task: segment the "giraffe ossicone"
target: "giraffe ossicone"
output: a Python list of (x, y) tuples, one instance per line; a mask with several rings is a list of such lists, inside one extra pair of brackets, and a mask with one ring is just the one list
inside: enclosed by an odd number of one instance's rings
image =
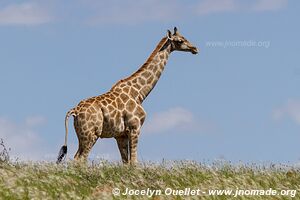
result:
[(106, 93), (99, 96), (92, 97), (81, 101), (78, 105), (67, 112), (65, 120), (65, 143), (61, 149), (56, 163), (61, 162), (67, 152), (68, 119), (71, 114), (74, 118), (74, 127), (78, 138), (79, 144), (78, 149), (75, 155), (74, 159), (80, 161), (86, 161), (89, 153), (93, 146), (99, 138), (115, 138), (120, 152), (123, 163), (128, 163), (135, 164), (137, 161), (137, 147), (140, 131), (146, 117), (146, 113), (142, 107), (142, 103), (155, 86), (163, 71), (171, 52), (176, 51), (183, 51), (190, 52), (194, 54), (198, 54), (198, 49), (182, 36), (175, 26), (173, 35), (169, 29), (166, 37), (163, 37), (144, 64), (134, 73), (128, 77), (119, 81)]

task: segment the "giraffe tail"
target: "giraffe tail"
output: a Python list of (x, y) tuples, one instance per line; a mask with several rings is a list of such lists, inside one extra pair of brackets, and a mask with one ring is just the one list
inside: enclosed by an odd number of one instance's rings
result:
[(65, 142), (63, 146), (61, 148), (58, 155), (56, 163), (59, 164), (63, 159), (66, 156), (67, 152), (67, 147), (68, 131), (68, 120), (71, 115), (75, 115), (75, 113), (74, 109), (70, 109), (72, 110), (68, 111), (65, 117)]

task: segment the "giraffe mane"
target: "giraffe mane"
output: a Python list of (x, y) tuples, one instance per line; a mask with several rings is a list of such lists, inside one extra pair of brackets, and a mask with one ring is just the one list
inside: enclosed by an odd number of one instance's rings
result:
[(164, 46), (168, 40), (168, 39), (169, 38), (166, 37), (162, 38), (160, 42), (158, 44), (154, 50), (151, 54), (146, 61), (138, 71), (137, 69), (137, 72), (143, 68), (144, 66), (148, 66), (151, 61), (152, 61), (155, 56)]
[(139, 72), (143, 70), (143, 68), (147, 67), (152, 61), (156, 54), (164, 47), (168, 40), (168, 38), (167, 37), (163, 37), (151, 54), (143, 65), (135, 72), (130, 76), (124, 79), (122, 79), (115, 84), (113, 86), (111, 89), (112, 90), (116, 88), (119, 83), (124, 82), (130, 80), (131, 77), (135, 77)]

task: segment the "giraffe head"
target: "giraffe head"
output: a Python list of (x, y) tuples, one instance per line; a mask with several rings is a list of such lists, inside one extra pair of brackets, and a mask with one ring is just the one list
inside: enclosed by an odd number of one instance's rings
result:
[(193, 45), (179, 33), (176, 27), (174, 27), (174, 31), (173, 36), (170, 30), (168, 30), (167, 35), (167, 37), (171, 44), (172, 51), (176, 50), (178, 51), (182, 51), (191, 52), (193, 54), (197, 54), (198, 52), (198, 48)]

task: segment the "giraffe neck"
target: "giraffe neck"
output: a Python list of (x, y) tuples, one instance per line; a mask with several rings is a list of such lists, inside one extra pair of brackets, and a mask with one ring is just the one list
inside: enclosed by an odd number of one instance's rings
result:
[(133, 97), (137, 102), (142, 103), (144, 99), (145, 99), (155, 86), (161, 75), (167, 62), (169, 56), (171, 52), (171, 45), (165, 36), (159, 43), (155, 49), (147, 60), (137, 71), (127, 78), (120, 81), (110, 90), (118, 90), (122, 89), (126, 93)]

